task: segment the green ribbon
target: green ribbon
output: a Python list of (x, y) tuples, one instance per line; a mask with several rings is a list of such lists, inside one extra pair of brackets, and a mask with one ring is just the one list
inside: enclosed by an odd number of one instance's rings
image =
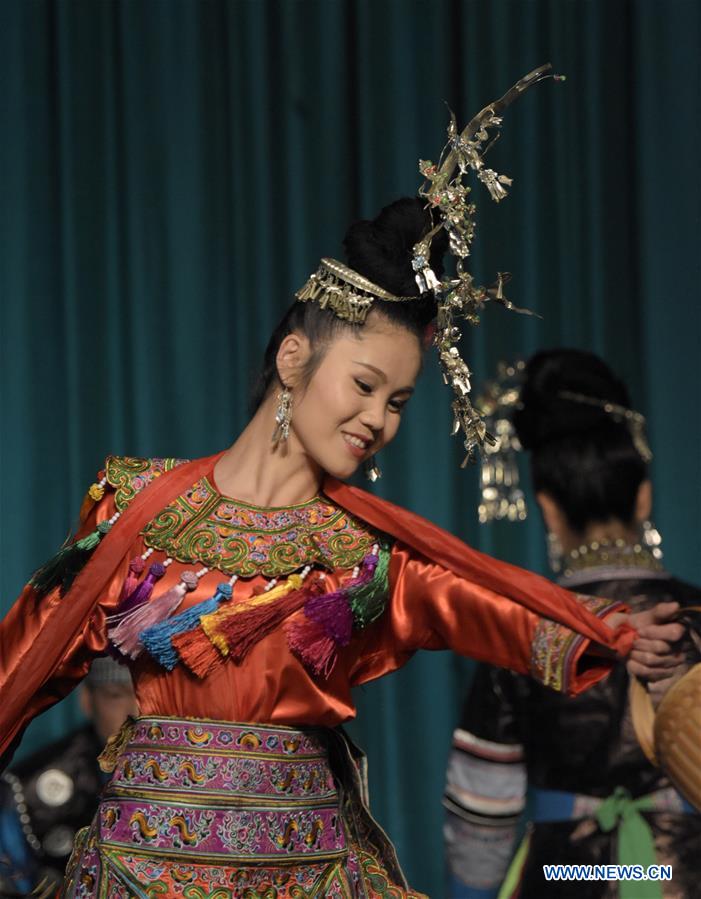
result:
[(498, 893), (497, 899), (510, 899), (517, 894), (517, 888), (519, 884), (526, 861), (530, 846), (530, 833), (527, 832), (520, 844), (510, 864), (503, 882)]
[[(640, 812), (654, 809), (654, 800), (649, 796), (643, 796), (633, 800), (628, 790), (619, 785), (609, 797), (602, 801), (595, 814), (600, 829), (607, 833), (617, 828), (617, 865), (641, 865), (646, 868), (657, 863), (652, 831)], [(662, 899), (663, 892), (659, 881), (647, 880), (628, 880), (619, 882), (619, 899)]]

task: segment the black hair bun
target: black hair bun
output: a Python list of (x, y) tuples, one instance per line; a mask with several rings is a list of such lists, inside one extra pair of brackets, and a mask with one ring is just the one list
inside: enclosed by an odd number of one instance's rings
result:
[[(435, 225), (431, 212), (425, 208), (425, 201), (418, 197), (413, 198), (407, 197), (398, 200), (383, 208), (374, 220), (360, 220), (349, 227), (344, 240), (347, 264), (357, 272), (393, 294), (399, 296), (419, 296), (412, 265), (412, 249)], [(448, 239), (442, 228), (434, 237), (431, 244), (430, 264), (439, 279), (443, 276), (443, 257), (447, 249)]]
[(572, 349), (559, 349), (539, 352), (528, 361), (520, 396), (520, 406), (513, 415), (513, 423), (522, 446), (526, 449), (533, 450), (563, 438), (596, 430), (626, 430), (626, 426), (599, 407), (561, 397), (563, 391), (579, 394), (630, 408), (630, 399), (626, 387), (600, 358), (589, 352)]

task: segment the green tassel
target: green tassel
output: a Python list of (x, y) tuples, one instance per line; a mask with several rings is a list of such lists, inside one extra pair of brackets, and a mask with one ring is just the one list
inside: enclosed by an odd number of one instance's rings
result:
[(63, 575), (65, 560), (73, 549), (73, 543), (63, 547), (49, 560), (40, 568), (36, 571), (30, 580), (30, 584), (34, 589), (35, 595), (40, 596), (45, 595), (61, 583)]
[(104, 521), (99, 523), (96, 530), (82, 538), (61, 548), (46, 564), (36, 571), (30, 581), (35, 593), (38, 597), (42, 597), (60, 585), (62, 597), (69, 590), (75, 578), (85, 565), (104, 536), (109, 532), (111, 525), (109, 521)]
[[(103, 535), (103, 532), (99, 525), (96, 530), (75, 543), (75, 548), (85, 552), (93, 550), (99, 543)], [(100, 525), (107, 524), (107, 522), (105, 522)], [(108, 531), (104, 531), (105, 534)]]
[(356, 626), (363, 628), (381, 616), (385, 609), (389, 591), (388, 569), (389, 569), (390, 552), (387, 544), (381, 544), (378, 553), (378, 562), (371, 581), (363, 586), (350, 589), (348, 599)]

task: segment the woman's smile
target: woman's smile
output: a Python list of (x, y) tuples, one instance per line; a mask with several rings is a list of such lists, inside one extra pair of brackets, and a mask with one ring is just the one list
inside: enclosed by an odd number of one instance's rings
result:
[(350, 452), (357, 458), (363, 458), (372, 442), (372, 440), (366, 438), (362, 438), (357, 435), (346, 432), (341, 432)]

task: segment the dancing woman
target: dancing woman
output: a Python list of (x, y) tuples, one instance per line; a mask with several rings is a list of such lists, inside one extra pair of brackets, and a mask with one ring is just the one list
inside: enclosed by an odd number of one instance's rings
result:
[[(77, 538), (36, 573), (0, 629), (0, 749), (11, 750), (30, 719), (70, 691), (87, 672), (92, 657), (110, 651), (131, 668), (140, 712), (103, 753), (103, 765), (113, 770), (93, 824), (78, 837), (61, 896), (372, 897), (411, 896), (388, 838), (367, 813), (362, 761), (336, 726), (354, 716), (351, 689), (400, 668), (417, 649), (447, 649), (514, 669), (565, 693), (577, 694), (605, 677), (615, 659), (634, 653), (635, 630), (660, 637), (660, 650), (645, 671), (656, 677), (680, 626), (660, 623), (666, 612), (628, 616), (620, 602), (594, 598), (581, 601), (544, 579), (484, 556), (418, 516), (343, 483), (363, 463), (375, 477), (374, 455), (395, 437), (421, 367), (423, 349), (436, 341), (458, 395), (453, 406), (469, 448), (485, 436), (468, 400), (449, 311), (463, 300), (443, 291), (439, 281), (447, 233), (462, 258), (468, 252), (454, 223), (469, 227), (471, 209), (436, 219), (421, 199), (407, 199), (388, 206), (374, 221), (354, 224), (345, 239), (348, 266), (324, 259), (269, 340), (254, 416), (227, 450), (197, 461), (111, 457), (87, 497)], [(464, 201), (465, 191), (443, 166), (425, 166), (430, 185)], [(483, 301), (463, 272), (459, 286), (464, 300)], [(483, 132), (454, 152), (473, 154)]]

